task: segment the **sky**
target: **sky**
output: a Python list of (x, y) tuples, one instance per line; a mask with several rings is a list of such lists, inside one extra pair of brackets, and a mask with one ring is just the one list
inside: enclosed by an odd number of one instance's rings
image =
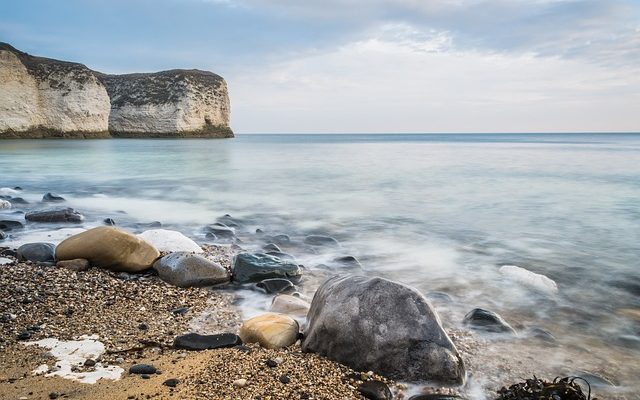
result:
[(0, 39), (31, 54), (79, 62), (105, 73), (149, 72), (177, 68), (210, 70), (224, 77), (228, 83), (232, 108), (231, 127), (238, 133), (352, 133), (555, 132), (640, 131), (640, 0), (188, 0), (7, 0), (0, 11)]

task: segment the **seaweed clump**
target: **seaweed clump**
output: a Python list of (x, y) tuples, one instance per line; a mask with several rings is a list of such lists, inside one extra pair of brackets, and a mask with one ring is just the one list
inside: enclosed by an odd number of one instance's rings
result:
[[(499, 396), (495, 400), (597, 400), (596, 398), (591, 399), (591, 391), (589, 383), (581, 377), (569, 377), (561, 378), (557, 377), (551, 382), (545, 381), (534, 376), (534, 379), (528, 379), (524, 382), (511, 385), (509, 388), (503, 387), (498, 391)], [(588, 388), (588, 394), (585, 395), (580, 385), (576, 384), (576, 380), (584, 381)]]

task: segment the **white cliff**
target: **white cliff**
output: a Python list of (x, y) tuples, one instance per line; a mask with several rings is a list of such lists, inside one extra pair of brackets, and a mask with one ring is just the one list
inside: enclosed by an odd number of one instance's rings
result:
[(196, 70), (171, 70), (155, 73), (116, 75), (100, 75), (101, 81), (105, 84), (111, 100), (111, 113), (109, 119), (109, 127), (113, 136), (123, 136), (132, 137), (147, 136), (162, 137), (169, 136), (202, 137), (232, 137), (233, 135), (229, 127), (229, 117), (230, 109), (227, 85), (223, 78), (211, 72)]
[(99, 137), (234, 137), (229, 125), (230, 104), (226, 83), (223, 78), (211, 72), (195, 70), (173, 70), (153, 73), (118, 75), (108, 75), (93, 71), (80, 64), (32, 56), (17, 50), (8, 44), (0, 42), (0, 138)]
[(110, 102), (105, 88), (85, 65), (31, 56), (17, 50), (8, 44), (0, 43), (0, 137), (101, 137), (108, 136), (108, 118), (110, 111)]

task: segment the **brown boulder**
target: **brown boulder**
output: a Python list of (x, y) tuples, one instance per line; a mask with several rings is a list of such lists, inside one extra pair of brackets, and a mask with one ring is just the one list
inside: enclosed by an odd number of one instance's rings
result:
[(56, 259), (61, 260), (71, 260), (81, 258), (88, 260), (92, 266), (118, 271), (137, 272), (150, 268), (160, 255), (159, 251), (153, 246), (144, 240), (120, 229), (112, 227), (97, 227), (70, 237), (59, 244), (56, 248)]

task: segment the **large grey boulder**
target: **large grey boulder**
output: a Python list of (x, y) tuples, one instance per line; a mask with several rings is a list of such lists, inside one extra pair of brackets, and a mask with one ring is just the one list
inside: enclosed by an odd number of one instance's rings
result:
[(229, 274), (226, 269), (218, 264), (203, 257), (189, 252), (175, 252), (161, 258), (154, 263), (153, 268), (157, 271), (160, 278), (166, 282), (176, 286), (183, 287), (206, 286), (228, 282), (230, 278)]
[(302, 351), (317, 353), (361, 371), (371, 370), (393, 379), (409, 381), (436, 381), (444, 383), (457, 384), (464, 382), (465, 372), (463, 362), (454, 345), (443, 329), (438, 316), (424, 296), (415, 289), (402, 284), (378, 277), (371, 278), (362, 276), (334, 276), (323, 283), (314, 296), (307, 318), (308, 324), (302, 344)]

